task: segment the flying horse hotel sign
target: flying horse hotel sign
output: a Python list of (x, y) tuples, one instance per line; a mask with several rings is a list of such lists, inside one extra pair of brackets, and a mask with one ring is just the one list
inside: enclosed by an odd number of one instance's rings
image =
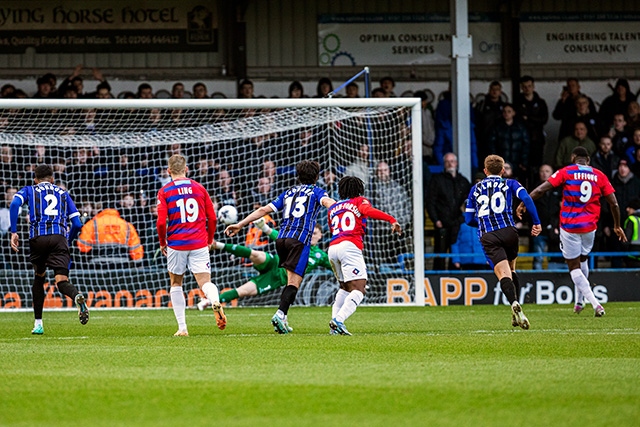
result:
[(0, 48), (3, 53), (24, 53), (27, 48), (32, 48), (39, 53), (162, 52), (172, 51), (213, 52), (218, 51), (218, 20), (215, 2), (196, 0), (167, 1), (161, 0), (135, 2), (116, 0), (107, 2), (98, 0), (45, 2), (28, 1), (4, 1), (0, 3)]

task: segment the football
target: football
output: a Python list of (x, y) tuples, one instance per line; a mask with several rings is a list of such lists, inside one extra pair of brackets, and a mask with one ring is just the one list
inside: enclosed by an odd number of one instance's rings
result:
[(238, 214), (237, 210), (234, 206), (230, 205), (225, 205), (219, 209), (218, 215), (218, 219), (225, 224), (228, 225), (237, 223), (238, 219)]

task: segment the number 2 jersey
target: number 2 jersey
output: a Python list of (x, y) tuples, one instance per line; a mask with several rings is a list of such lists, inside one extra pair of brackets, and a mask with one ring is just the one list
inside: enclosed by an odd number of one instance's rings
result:
[(159, 190), (157, 199), (158, 212), (157, 229), (161, 246), (168, 246), (176, 250), (193, 250), (205, 247), (212, 243), (216, 226), (216, 216), (212, 201), (205, 188), (197, 182), (188, 178), (179, 178), (168, 183)]
[(512, 210), (514, 196), (524, 202), (535, 224), (540, 224), (535, 205), (525, 189), (518, 181), (511, 179), (505, 179), (496, 175), (490, 175), (472, 187), (467, 200), (465, 212), (465, 221), (470, 225), (474, 225), (469, 219), (473, 215), (478, 226), (478, 235), (481, 236), (486, 233), (509, 227), (515, 227)]
[[(30, 238), (46, 235), (58, 234), (68, 237), (68, 222), (78, 218), (78, 225), (80, 215), (69, 194), (66, 190), (48, 182), (41, 182), (38, 184), (24, 187), (17, 192), (15, 196), (18, 200), (20, 205), (23, 203), (27, 203), (29, 207), (29, 222)], [(17, 218), (11, 221), (11, 231), (16, 233), (17, 227)], [(17, 217), (17, 209), (15, 211)]]
[(337, 244), (343, 241), (352, 241), (361, 251), (363, 248), (363, 238), (366, 232), (367, 218), (377, 219), (386, 221), (392, 224), (397, 221), (394, 217), (371, 206), (369, 200), (362, 196), (350, 199), (339, 201), (330, 207), (328, 212), (330, 229), (332, 235), (330, 246)]
[(600, 216), (600, 198), (607, 196), (615, 191), (605, 174), (599, 170), (587, 165), (574, 164), (563, 168), (555, 172), (547, 181), (555, 187), (563, 186), (563, 194), (560, 215), (560, 227), (569, 233), (586, 233), (595, 230)]

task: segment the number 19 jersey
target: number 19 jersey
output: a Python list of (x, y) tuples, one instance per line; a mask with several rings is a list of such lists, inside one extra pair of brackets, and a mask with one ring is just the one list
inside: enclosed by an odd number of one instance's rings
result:
[(607, 196), (615, 191), (606, 175), (599, 170), (586, 165), (573, 164), (563, 168), (555, 172), (547, 181), (555, 187), (564, 185), (560, 218), (560, 227), (569, 233), (586, 233), (595, 230), (600, 216), (600, 198)]
[(514, 195), (520, 199), (520, 192), (525, 190), (518, 181), (511, 179), (505, 179), (495, 175), (491, 175), (473, 186), (470, 191), (466, 206), (466, 212), (475, 212), (475, 216), (478, 224), (478, 234), (481, 236), (486, 233), (515, 225), (514, 224), (512, 213), (513, 199)]
[(157, 228), (161, 246), (168, 246), (176, 250), (194, 250), (203, 248), (212, 242), (216, 225), (216, 217), (212, 201), (205, 188), (195, 181), (188, 178), (181, 178), (171, 181), (159, 190), (157, 203), (158, 207), (158, 215)]

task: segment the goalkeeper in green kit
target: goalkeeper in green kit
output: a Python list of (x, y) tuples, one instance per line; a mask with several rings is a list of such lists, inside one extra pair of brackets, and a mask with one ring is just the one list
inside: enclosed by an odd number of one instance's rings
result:
[[(220, 293), (220, 302), (229, 302), (235, 299), (263, 294), (287, 285), (288, 281), (286, 269), (279, 267), (279, 255), (265, 252), (234, 244), (226, 244), (216, 241), (213, 245), (216, 249), (224, 251), (243, 258), (248, 258), (259, 273), (237, 288)], [(309, 273), (319, 267), (324, 267), (331, 270), (331, 266), (327, 253), (317, 246), (322, 237), (322, 229), (320, 225), (316, 224), (311, 240), (309, 259), (305, 273)], [(263, 217), (253, 223), (271, 240), (275, 240), (279, 232), (266, 225)], [(205, 297), (197, 305), (199, 310), (203, 310), (211, 304)], [(291, 330), (287, 322), (287, 327)]]

